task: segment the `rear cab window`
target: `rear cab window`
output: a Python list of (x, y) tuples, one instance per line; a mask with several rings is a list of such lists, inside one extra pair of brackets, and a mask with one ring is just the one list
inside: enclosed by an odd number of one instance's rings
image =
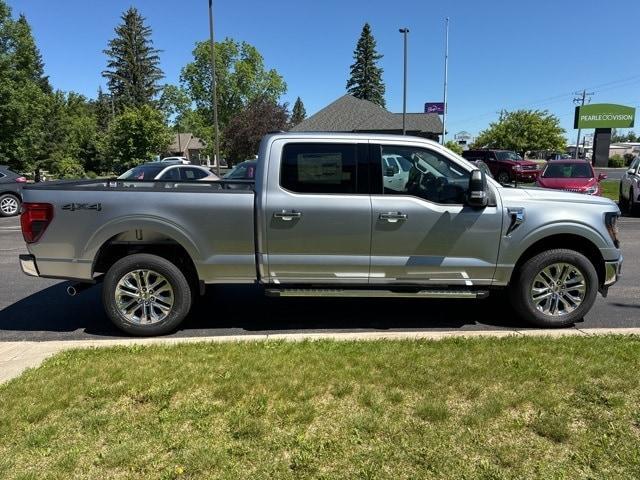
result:
[(324, 143), (290, 143), (283, 146), (280, 176), (280, 184), (282, 188), (297, 193), (334, 194), (356, 194), (358, 189), (357, 174), (357, 144), (339, 143), (334, 144)]

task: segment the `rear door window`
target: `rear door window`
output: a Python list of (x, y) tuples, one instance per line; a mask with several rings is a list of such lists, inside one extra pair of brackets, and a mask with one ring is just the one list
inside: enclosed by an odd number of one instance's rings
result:
[(356, 144), (301, 143), (291, 143), (284, 146), (282, 155), (281, 168), (281, 186), (290, 191), (300, 193), (348, 194), (357, 192), (357, 175)]

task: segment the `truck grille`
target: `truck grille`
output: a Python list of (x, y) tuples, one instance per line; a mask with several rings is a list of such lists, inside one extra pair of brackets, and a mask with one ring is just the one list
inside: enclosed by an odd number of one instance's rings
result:
[(533, 170), (533, 171), (537, 170), (537, 165), (523, 165), (522, 168), (524, 170)]
[(564, 188), (561, 190), (577, 193), (583, 193), (583, 190), (578, 188)]

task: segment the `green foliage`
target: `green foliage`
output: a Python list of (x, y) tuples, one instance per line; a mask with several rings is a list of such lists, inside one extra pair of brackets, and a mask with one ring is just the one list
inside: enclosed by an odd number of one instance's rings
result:
[(382, 79), (383, 69), (378, 66), (377, 62), (384, 56), (376, 52), (376, 42), (372, 34), (369, 23), (365, 23), (353, 54), (354, 58), (354, 62), (350, 68), (350, 77), (346, 85), (347, 91), (355, 97), (371, 101), (385, 108), (385, 85)]
[[(217, 90), (219, 125), (222, 131), (232, 117), (240, 112), (257, 98), (264, 97), (275, 102), (286, 90), (286, 84), (282, 76), (274, 69), (266, 70), (262, 56), (255, 47), (245, 42), (239, 43), (227, 37), (224, 41), (215, 43), (216, 86)], [(181, 74), (181, 83), (194, 103), (199, 116), (203, 118), (205, 124), (213, 125), (211, 66), (211, 49), (208, 41), (197, 42), (193, 52), (194, 60), (183, 68)]]
[(288, 113), (284, 105), (280, 105), (268, 98), (256, 98), (244, 110), (232, 118), (225, 129), (223, 146), (227, 154), (228, 160), (233, 164), (239, 161), (251, 158), (258, 153), (258, 148), (261, 138), (270, 131), (279, 130), (286, 128), (288, 117)]
[(463, 151), (463, 147), (456, 142), (452, 140), (450, 140), (445, 143), (445, 147), (457, 154), (461, 155)]
[(625, 166), (629, 166), (635, 158), (635, 155), (630, 153), (626, 153), (628, 154), (624, 154), (624, 156)]
[(150, 160), (156, 155), (164, 153), (171, 140), (170, 130), (165, 124), (163, 114), (158, 110), (148, 105), (137, 107), (126, 108), (123, 113), (114, 118), (110, 125), (104, 140), (103, 150), (107, 159), (107, 164), (109, 169), (116, 172), (122, 172), (134, 166)]
[(300, 97), (297, 97), (296, 101), (293, 108), (290, 123), (292, 127), (302, 122), (306, 117), (306, 111), (303, 103)]
[(167, 84), (163, 87), (161, 95), (158, 102), (158, 106), (165, 115), (168, 120), (173, 120), (175, 125), (179, 127), (182, 119), (190, 110), (191, 100), (185, 89), (181, 87)]
[(636, 142), (640, 140), (640, 136), (636, 136), (635, 131), (631, 130), (626, 133), (619, 133), (618, 129), (612, 129), (611, 143), (630, 142)]
[(564, 130), (560, 125), (560, 119), (547, 111), (531, 110), (518, 110), (511, 112), (504, 112), (498, 122), (491, 123), (488, 129), (481, 132), (474, 145), (475, 148), (498, 148), (516, 151), (524, 156), (527, 151), (538, 150), (563, 151), (565, 146)]
[(621, 168), (625, 166), (625, 160), (623, 156), (619, 154), (615, 154), (609, 158), (609, 162), (608, 166), (612, 168)]
[(108, 42), (109, 48), (103, 51), (108, 56), (107, 69), (101, 73), (107, 80), (108, 86), (119, 112), (127, 106), (134, 106), (138, 107), (151, 102), (159, 91), (158, 81), (164, 76), (159, 66), (159, 50), (155, 49), (151, 37), (151, 28), (144, 24), (145, 20), (135, 7), (131, 7), (121, 15), (122, 23), (115, 28), (116, 37)]
[(55, 178), (65, 178), (63, 179), (80, 178), (85, 177), (85, 170), (80, 162), (70, 157), (58, 157), (57, 154), (52, 164), (50, 171)]

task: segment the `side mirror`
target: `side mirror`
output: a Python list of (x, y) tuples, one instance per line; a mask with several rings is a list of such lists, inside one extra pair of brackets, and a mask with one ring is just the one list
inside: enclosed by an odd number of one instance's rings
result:
[(484, 172), (480, 170), (473, 170), (471, 173), (467, 195), (467, 204), (476, 208), (483, 208), (487, 206), (489, 198), (486, 176)]
[(633, 175), (635, 174), (635, 170), (633, 169), (628, 169), (626, 173), (629, 175)]
[(603, 173), (600, 173), (598, 176), (598, 177), (597, 181), (599, 182), (606, 179), (607, 178), (607, 174)]
[(390, 166), (385, 169), (385, 173), (384, 176), (391, 177), (397, 174), (399, 171), (397, 166)]

